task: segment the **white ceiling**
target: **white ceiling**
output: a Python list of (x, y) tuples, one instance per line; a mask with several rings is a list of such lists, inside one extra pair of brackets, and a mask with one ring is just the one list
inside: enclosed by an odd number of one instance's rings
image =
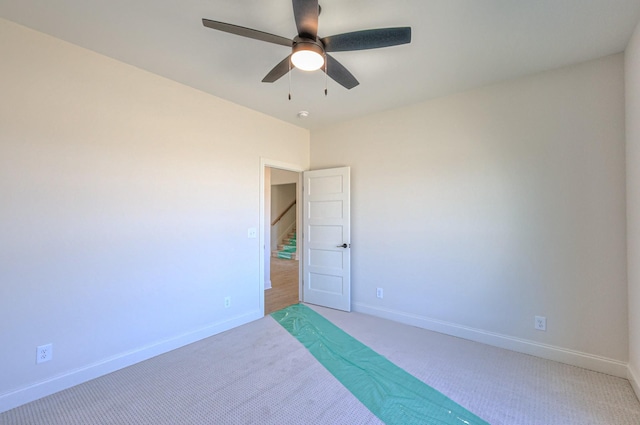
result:
[[(208, 29), (201, 24), (202, 18), (226, 22), (292, 38), (296, 35), (291, 1), (281, 0), (0, 0), (0, 17), (7, 19), (294, 124), (312, 129), (369, 113), (392, 108), (520, 76), (584, 61), (623, 51), (634, 28), (640, 19), (640, 0), (321, 0), (322, 12), (319, 21), (319, 37), (364, 29), (397, 26), (412, 26), (412, 44), (368, 51), (340, 52), (331, 54), (350, 70), (361, 83), (350, 91), (328, 80), (328, 97), (324, 96), (325, 78), (321, 71), (310, 73), (294, 70), (291, 79), (292, 100), (288, 100), (289, 80), (286, 76), (272, 84), (260, 82), (269, 70), (290, 53), (288, 48)], [(296, 117), (299, 110), (309, 110), (310, 116), (303, 120)]]

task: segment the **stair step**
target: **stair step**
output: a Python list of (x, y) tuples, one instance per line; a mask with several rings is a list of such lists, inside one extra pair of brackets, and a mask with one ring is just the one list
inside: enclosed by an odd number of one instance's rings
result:
[(279, 251), (294, 252), (298, 249), (297, 248), (296, 246), (286, 245), (278, 245), (277, 250)]
[(277, 245), (277, 250), (272, 251), (272, 257), (297, 260), (297, 237), (296, 228), (295, 228), (290, 232), (282, 239), (281, 243)]
[(272, 257), (278, 258), (285, 259), (297, 260), (298, 258), (297, 253), (295, 252), (273, 251), (272, 252)]

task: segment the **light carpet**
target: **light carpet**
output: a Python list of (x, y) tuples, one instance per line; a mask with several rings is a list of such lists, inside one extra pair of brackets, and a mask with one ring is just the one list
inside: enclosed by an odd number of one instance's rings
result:
[(308, 349), (316, 359), (374, 414), (387, 425), (420, 425), (426, 423), (440, 425), (488, 425), (487, 423), (452, 400), (407, 372), (345, 332), (312, 309), (302, 304), (295, 304), (270, 315)]
[[(172, 424), (377, 424), (382, 423), (331, 375), (302, 345), (269, 316), (259, 320), (0, 414), (0, 424), (8, 425)], [(347, 313), (317, 307), (313, 308), (348, 333), (418, 378), (490, 423), (496, 425), (557, 425), (577, 424), (640, 425), (640, 405), (627, 380), (476, 343), (357, 313)]]

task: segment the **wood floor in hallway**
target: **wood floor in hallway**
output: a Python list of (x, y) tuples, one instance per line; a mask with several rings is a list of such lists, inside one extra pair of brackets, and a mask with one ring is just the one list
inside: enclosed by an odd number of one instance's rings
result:
[(271, 257), (271, 280), (272, 288), (265, 290), (265, 315), (299, 302), (299, 260), (290, 260)]

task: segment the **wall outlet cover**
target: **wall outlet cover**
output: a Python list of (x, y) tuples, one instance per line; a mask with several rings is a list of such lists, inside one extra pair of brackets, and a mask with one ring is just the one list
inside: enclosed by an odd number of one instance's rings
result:
[(52, 344), (45, 344), (47, 345), (38, 346), (37, 349), (37, 354), (36, 363), (38, 364), (52, 360)]
[(545, 331), (546, 331), (546, 317), (542, 316), (535, 316), (535, 319), (534, 326), (536, 330)]

